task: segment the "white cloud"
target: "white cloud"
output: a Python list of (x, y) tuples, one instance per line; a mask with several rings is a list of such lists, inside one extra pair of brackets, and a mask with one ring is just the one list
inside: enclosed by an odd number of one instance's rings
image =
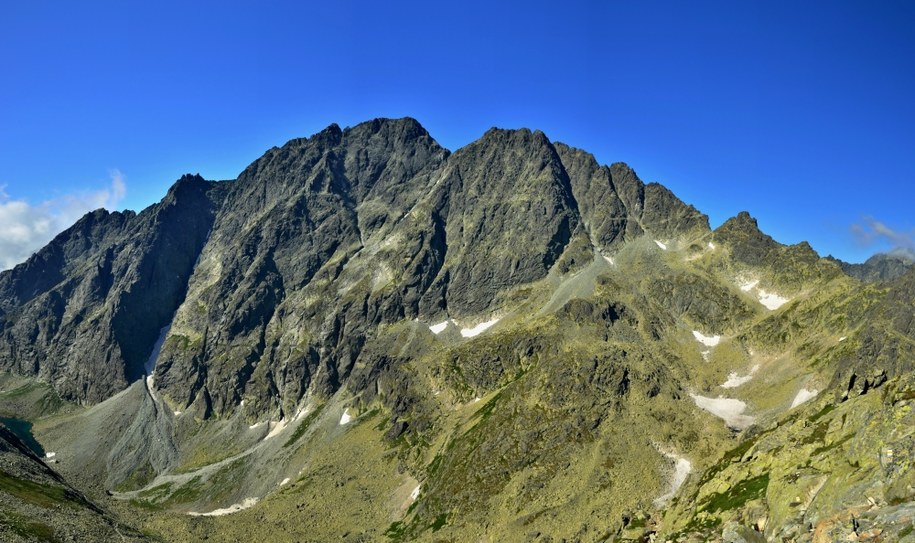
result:
[(29, 256), (49, 242), (57, 234), (69, 227), (87, 212), (100, 208), (115, 209), (126, 195), (126, 187), (125, 178), (119, 170), (111, 170), (111, 185), (103, 189), (92, 191), (82, 191), (62, 196), (33, 205), (23, 199), (15, 199), (5, 192), (5, 187), (0, 187), (0, 269), (8, 269), (26, 260)]
[(887, 241), (894, 249), (915, 250), (915, 228), (909, 231), (890, 228), (886, 224), (871, 217), (864, 217), (862, 223), (856, 223), (851, 226), (851, 231), (859, 243), (864, 246), (870, 246), (879, 241)]

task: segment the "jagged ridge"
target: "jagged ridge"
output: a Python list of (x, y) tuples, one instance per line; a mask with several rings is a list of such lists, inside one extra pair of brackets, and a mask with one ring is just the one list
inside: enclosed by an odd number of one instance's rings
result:
[[(231, 183), (211, 183), (190, 175), (180, 180), (162, 202), (138, 214), (97, 211), (85, 217), (25, 263), (0, 275), (3, 339), (0, 367), (44, 377), (66, 398), (95, 404), (139, 377), (161, 327), (172, 325), (159, 359), (156, 384), (179, 409), (192, 404), (201, 416), (230, 411), (246, 397), (252, 414), (290, 408), (309, 391), (325, 395), (340, 387), (356, 364), (366, 340), (380, 323), (419, 316), (481, 318), (497, 310), (499, 293), (544, 277), (575, 235), (584, 235), (598, 248), (609, 249), (646, 232), (663, 237), (707, 226), (707, 218), (657, 184), (644, 185), (626, 165), (600, 166), (588, 153), (550, 142), (540, 131), (494, 129), (453, 155), (439, 146), (414, 119), (377, 119), (342, 131), (336, 124), (307, 139), (298, 139), (267, 152)], [(325, 296), (331, 284), (338, 296)]]

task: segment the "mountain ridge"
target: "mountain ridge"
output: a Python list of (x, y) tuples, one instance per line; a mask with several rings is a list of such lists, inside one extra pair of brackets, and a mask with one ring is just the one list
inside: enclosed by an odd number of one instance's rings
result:
[[(345, 129), (335, 125), (269, 150), (230, 182), (183, 176), (162, 201), (136, 214), (91, 213), (28, 261), (0, 276), (0, 368), (25, 376), (26, 387), (0, 384), (0, 411), (31, 413), (37, 439), (58, 454), (61, 475), (166, 540), (268, 537), (302, 540), (526, 540), (637, 541), (656, 536), (678, 541), (757, 541), (764, 536), (808, 541), (815, 530), (845, 530), (828, 520), (872, 499), (869, 523), (908, 514), (895, 501), (915, 499), (910, 487), (915, 451), (904, 448), (912, 386), (912, 271), (890, 282), (863, 283), (804, 243), (783, 245), (761, 231), (750, 213), (742, 212), (712, 231), (706, 216), (658, 183), (643, 183), (625, 163), (602, 165), (586, 152), (549, 140), (541, 131), (494, 129), (453, 153), (439, 146), (417, 121), (408, 119), (370, 121)], [(894, 470), (874, 460), (893, 447)]]
[[(444, 234), (459, 248), (458, 261), (463, 261), (461, 255), (481, 241), (480, 230), (470, 231), (468, 240), (462, 242), (467, 221), (475, 221), (479, 229), (482, 217), (448, 218), (453, 206), (477, 210), (480, 198), (489, 199), (495, 211), (516, 194), (533, 194), (540, 189), (518, 187), (510, 183), (504, 187), (512, 192), (493, 197), (498, 187), (472, 184), (465, 188), (473, 169), (482, 167), (486, 175), (477, 174), (474, 184), (490, 179), (500, 179), (505, 186), (505, 173), (512, 163), (529, 164), (555, 183), (555, 201), (541, 210), (542, 218), (558, 213), (552, 232), (528, 256), (503, 265), (501, 269), (475, 269), (460, 265), (454, 269), (443, 261), (430, 286), (420, 282), (416, 287), (424, 291), (419, 303), (434, 312), (447, 307), (456, 314), (479, 313), (487, 309), (486, 299), (491, 299), (500, 288), (542, 277), (568, 243), (580, 222), (595, 223), (595, 219), (584, 220), (576, 198), (574, 184), (583, 199), (591, 196), (587, 188), (599, 186), (604, 195), (585, 205), (585, 215), (592, 215), (598, 210), (611, 217), (618, 216), (614, 223), (605, 223), (586, 233), (607, 249), (629, 236), (642, 234), (646, 226), (667, 235), (680, 228), (707, 227), (707, 218), (690, 206), (673, 219), (666, 216), (663, 210), (682, 205), (669, 191), (656, 184), (643, 184), (629, 167), (621, 163), (599, 167), (593, 157), (563, 144), (553, 145), (542, 132), (525, 129), (510, 130), (494, 128), (487, 131), (480, 140), (451, 153), (439, 146), (415, 119), (376, 119), (345, 130), (334, 124), (310, 137), (293, 139), (281, 147), (270, 150), (244, 170), (234, 182), (208, 182), (197, 176), (186, 175), (179, 180), (162, 202), (151, 207), (137, 215), (132, 212), (108, 214), (98, 211), (88, 215), (56, 239), (25, 263), (1, 275), (0, 282), (17, 283), (16, 277), (33, 275), (32, 268), (39, 267), (42, 273), (57, 273), (44, 283), (32, 281), (39, 293), (54, 296), (54, 281), (62, 278), (67, 264), (47, 261), (46, 253), (59, 246), (65, 252), (68, 246), (64, 238), (97, 224), (103, 224), (104, 236), (113, 235), (119, 224), (136, 223), (136, 217), (153, 217), (159, 209), (177, 199), (192, 186), (197, 192), (211, 188), (227, 200), (242, 200), (236, 207), (221, 208), (224, 204), (212, 204), (221, 209), (215, 212), (212, 225), (216, 227), (215, 239), (207, 232), (205, 241), (199, 234), (195, 249), (185, 256), (186, 261), (204, 256), (204, 245), (220, 239), (222, 229), (228, 232), (222, 241), (251, 226), (252, 215), (242, 209), (268, 214), (279, 205), (295, 197), (290, 191), (306, 182), (315, 199), (327, 195), (354, 214), (344, 224), (331, 217), (329, 227), (342, 234), (342, 239), (326, 236), (334, 242), (310, 256), (312, 264), (289, 270), (273, 269), (271, 258), (261, 262), (255, 276), (267, 294), (268, 305), (275, 305), (277, 293), (285, 287), (289, 277), (295, 287), (305, 284), (341, 245), (361, 243), (381, 231), (388, 231), (398, 215), (403, 220), (410, 211), (423, 203), (409, 198), (439, 186), (438, 192), (431, 193), (430, 211), (444, 225), (463, 225)], [(82, 385), (83, 393), (64, 386), (61, 390), (65, 397), (97, 402), (140, 376), (144, 354), (148, 355), (158, 330), (167, 324), (166, 320), (178, 307), (170, 307), (152, 319), (152, 326), (139, 326), (145, 330), (138, 341), (101, 340), (101, 344), (110, 344), (110, 353), (101, 358), (123, 361), (122, 377), (96, 393), (89, 384)], [(110, 245), (110, 241), (94, 238), (86, 232), (81, 250)], [(111, 323), (127, 321), (111, 331), (116, 337), (125, 326), (135, 329), (138, 324), (119, 314), (111, 317)], [(573, 161), (585, 161), (584, 169), (569, 177), (561, 156)], [(42, 371), (42, 353), (36, 353), (32, 367), (53, 382), (55, 371)], [(467, 283), (483, 289), (470, 300), (453, 293), (466, 291)], [(1, 301), (10, 307), (28, 305), (28, 301), (8, 295)], [(291, 237), (299, 219), (291, 219), (278, 230)], [(445, 165), (436, 184), (431, 183), (431, 173), (422, 170)], [(413, 256), (428, 262), (436, 262), (435, 251), (423, 253)], [(520, 149), (541, 149), (540, 153), (517, 159)], [(245, 309), (247, 318), (268, 310), (265, 306)], [(229, 337), (237, 336), (245, 326), (238, 323), (228, 331)], [(345, 150), (351, 143), (369, 151), (349, 152)], [(467, 194), (472, 200), (455, 202), (454, 194)], [(386, 310), (414, 314), (418, 307)], [(173, 381), (169, 375), (160, 375), (161, 385), (166, 386)], [(499, 165), (492, 160), (506, 155), (509, 163)], [(413, 188), (401, 185), (398, 177), (411, 180)], [(544, 255), (543, 265), (534, 265), (535, 255)], [(539, 218), (527, 230), (536, 231), (542, 224)], [(495, 155), (481, 156), (476, 149), (488, 149)], [(394, 166), (389, 157), (390, 153), (399, 154)], [(288, 210), (294, 215), (302, 215), (300, 207)], [(382, 196), (382, 200), (371, 198), (373, 189)], [(189, 288), (190, 276), (187, 285), (175, 286), (180, 290)], [(108, 261), (102, 257), (101, 265), (103, 272)], [(673, 220), (680, 221), (670, 227), (664, 225)], [(525, 179), (531, 178), (527, 173), (517, 172)], [(164, 370), (172, 367), (167, 357)], [(182, 387), (188, 383), (189, 376), (182, 380)], [(491, 239), (490, 244), (506, 243)], [(167, 345), (164, 356), (171, 356)], [(97, 282), (105, 277), (87, 279)], [(182, 298), (177, 292), (170, 298)], [(237, 265), (250, 266), (252, 261)], [(384, 142), (385, 147), (372, 142)], [(275, 281), (283, 277), (282, 285)]]

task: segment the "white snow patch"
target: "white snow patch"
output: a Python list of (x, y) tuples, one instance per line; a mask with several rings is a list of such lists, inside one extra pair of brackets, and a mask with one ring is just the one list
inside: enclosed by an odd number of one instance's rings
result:
[(702, 350), (700, 354), (707, 363), (710, 359), (711, 352), (708, 350)]
[(757, 293), (760, 303), (771, 310), (777, 309), (789, 301), (789, 299), (778, 295), (777, 294), (768, 292), (761, 289), (758, 289)]
[(667, 245), (664, 243), (658, 240), (654, 240), (654, 241), (657, 245), (659, 247), (663, 250), (667, 250)]
[(255, 429), (265, 424), (264, 420), (259, 422), (256, 422), (256, 423), (249, 426), (249, 429)]
[(685, 481), (692, 469), (692, 465), (690, 461), (675, 454), (665, 452), (664, 455), (674, 461), (674, 470), (672, 474), (668, 492), (657, 498), (653, 501), (656, 507), (661, 507), (676, 494)]
[(280, 482), (280, 486), (283, 486), (289, 483), (291, 479), (287, 477)]
[(714, 243), (712, 242), (708, 242), (708, 248), (712, 250), (716, 249), (716, 247)]
[(753, 366), (748, 374), (742, 376), (735, 372), (729, 373), (727, 380), (719, 386), (723, 388), (735, 388), (743, 385), (751, 380), (756, 372), (759, 368), (759, 364)]
[(445, 330), (450, 322), (450, 320), (445, 320), (443, 322), (429, 326), (430, 331), (434, 334), (438, 335), (440, 333)]
[(247, 498), (240, 503), (234, 504), (226, 508), (218, 509), (205, 513), (193, 512), (189, 512), (188, 515), (193, 516), (222, 516), (238, 512), (249, 508), (253, 506), (258, 502), (258, 498), (253, 497), (251, 498)]
[(482, 400), (481, 399), (480, 397), (475, 397), (472, 402), (473, 403), (477, 403)]
[(239, 404), (239, 407), (244, 407), (245, 403), (245, 400), (241, 400)]
[(349, 408), (345, 409), (340, 419), (339, 424), (340, 426), (345, 425), (351, 422), (352, 418), (350, 414), (348, 413), (348, 409)]
[(608, 256), (602, 255), (605, 260), (611, 265), (614, 265), (614, 261), (612, 258)]
[(847, 336), (843, 336), (838, 339), (839, 342), (845, 341), (847, 338)]
[(174, 411), (174, 416), (178, 416), (182, 414), (182, 411)]
[(283, 418), (276, 422), (270, 422), (270, 430), (263, 440), (266, 440), (272, 438), (279, 434), (286, 428), (287, 422), (285, 418)]
[(693, 334), (696, 340), (705, 345), (709, 347), (714, 347), (720, 342), (721, 336), (719, 335), (706, 336), (698, 331), (693, 331)]
[(760, 280), (755, 280), (751, 281), (745, 282), (740, 285), (740, 289), (745, 292), (748, 292), (752, 290), (758, 285), (759, 281)]
[(411, 493), (410, 496), (411, 501), (415, 501), (418, 497), (420, 493), (421, 489), (421, 485), (417, 485)]
[(56, 452), (48, 452), (45, 454), (45, 458), (48, 459), (54, 458), (56, 456)]
[(800, 389), (792, 402), (791, 407), (792, 409), (800, 405), (817, 396), (818, 392), (818, 389), (808, 390), (803, 388)]
[(747, 407), (746, 403), (740, 400), (728, 398), (709, 398), (694, 394), (690, 394), (697, 406), (698, 407), (724, 420), (728, 426), (737, 429), (742, 429), (751, 425), (755, 421), (754, 417), (743, 414)]
[(463, 328), (460, 332), (462, 336), (466, 338), (473, 337), (477, 336), (497, 323), (500, 319), (496, 318), (479, 324), (471, 328)]
[(154, 344), (153, 349), (144, 366), (144, 369), (147, 374), (151, 374), (153, 371), (165, 340), (171, 326), (170, 323), (160, 329), (159, 336)]

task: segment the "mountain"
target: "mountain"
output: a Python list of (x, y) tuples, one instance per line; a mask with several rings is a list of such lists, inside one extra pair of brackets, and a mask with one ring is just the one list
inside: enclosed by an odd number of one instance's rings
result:
[(56, 472), (103, 506), (163, 540), (394, 541), (404, 540), (617, 541), (657, 538), (684, 541), (827, 540), (881, 532), (883, 538), (912, 538), (903, 520), (915, 511), (911, 449), (915, 270), (882, 283), (863, 283), (803, 243), (785, 246), (765, 234), (747, 212), (711, 231), (707, 217), (657, 183), (643, 183), (626, 164), (600, 165), (589, 153), (550, 141), (541, 131), (493, 129), (454, 153), (444, 149), (413, 119), (378, 119), (344, 129), (336, 126), (268, 151), (232, 181), (211, 182), (188, 174), (160, 202), (138, 213), (92, 212), (23, 264), (0, 275), (0, 366), (17, 386), (0, 384), (0, 409), (30, 421), (37, 441), (57, 454)]
[(836, 260), (845, 272), (863, 281), (871, 282), (892, 280), (904, 275), (907, 270), (915, 264), (915, 254), (912, 250), (901, 249), (892, 252), (875, 254), (863, 263), (859, 264), (852, 264)]

